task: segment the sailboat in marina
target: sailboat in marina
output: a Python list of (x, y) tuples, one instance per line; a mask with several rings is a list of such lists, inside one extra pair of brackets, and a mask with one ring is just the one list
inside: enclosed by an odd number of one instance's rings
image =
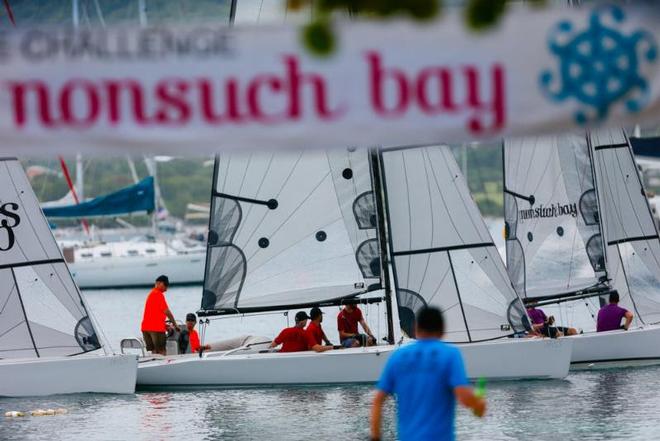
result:
[(138, 360), (135, 356), (111, 354), (99, 335), (88, 306), (75, 284), (20, 163), (15, 159), (1, 158), (0, 164), (0, 278), (2, 287), (0, 295), (0, 396), (12, 397), (86, 392), (107, 393), (134, 393)]
[(448, 146), (433, 146), (371, 151), (353, 148), (328, 153), (312, 151), (245, 155), (223, 154), (216, 159), (213, 184), (206, 270), (200, 317), (211, 319), (255, 314), (304, 308), (337, 306), (350, 302), (362, 303), (385, 302), (387, 325), (386, 345), (316, 352), (277, 353), (268, 350), (268, 342), (227, 347), (226, 343), (211, 344), (213, 350), (198, 354), (143, 357), (139, 363), (137, 384), (141, 387), (355, 383), (376, 381), (391, 351), (414, 336), (414, 313), (424, 305), (438, 306), (446, 313), (446, 340), (459, 344), (470, 378), (512, 379), (523, 378), (562, 378), (567, 375), (572, 346), (571, 340), (511, 338), (529, 326), (525, 310), (510, 282), (504, 266)]
[[(120, 216), (131, 215), (151, 215), (152, 222), (151, 234), (138, 234), (136, 229), (125, 221), (121, 221), (122, 225), (130, 227), (118, 231), (119, 240), (105, 241), (91, 235), (82, 240), (73, 240), (65, 236), (61, 242), (63, 250), (76, 284), (83, 289), (142, 287), (150, 286), (157, 275), (163, 273), (169, 274), (174, 285), (201, 284), (203, 277), (205, 247), (200, 242), (158, 234), (157, 209), (163, 206), (157, 181), (155, 161), (148, 158), (144, 161), (149, 164), (150, 176), (138, 181), (132, 161), (129, 157), (134, 184), (113, 192), (75, 203), (66, 196), (63, 200), (42, 204), (43, 212), (50, 220), (65, 219), (116, 219)], [(76, 192), (81, 193), (83, 178), (82, 159), (78, 160), (76, 169), (77, 187)], [(72, 194), (73, 188), (67, 196)]]
[[(584, 328), (585, 334), (563, 338), (574, 341), (572, 368), (592, 368), (660, 364), (660, 290), (660, 241), (628, 139), (624, 130), (603, 130), (582, 134), (572, 134), (556, 137), (528, 138), (503, 141), (506, 255), (509, 274), (518, 294), (528, 303), (534, 303), (542, 307), (562, 324)], [(622, 306), (634, 313), (635, 318), (629, 331), (595, 332), (597, 310), (606, 302), (609, 292), (615, 289), (620, 293)]]

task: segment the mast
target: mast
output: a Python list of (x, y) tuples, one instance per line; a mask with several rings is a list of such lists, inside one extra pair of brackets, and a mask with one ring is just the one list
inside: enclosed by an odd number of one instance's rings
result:
[(606, 277), (608, 274), (607, 259), (608, 261), (605, 239), (606, 237), (602, 220), (602, 216), (600, 215), (602, 212), (601, 206), (600, 199), (597, 186), (598, 186), (594, 165), (593, 148), (591, 140), (590, 132), (591, 131), (587, 130), (586, 135), (590, 165), (592, 173), (594, 190), (596, 193), (596, 200), (598, 212), (599, 214), (598, 218), (598, 222), (600, 230), (601, 238), (601, 246), (605, 262), (605, 266), (604, 271)]
[[(210, 195), (209, 216), (207, 235), (207, 244), (204, 274), (204, 285), (206, 285), (211, 258), (211, 240), (210, 236), (213, 229), (213, 216), (215, 211), (216, 199), (215, 195), (216, 193), (216, 186), (219, 164), (219, 155), (214, 156), (214, 162)], [(201, 316), (200, 311), (197, 311), (198, 316)], [(200, 309), (204, 307), (201, 304)]]
[(381, 273), (381, 281), (384, 287), (387, 318), (387, 340), (389, 344), (394, 344), (394, 331), (391, 282), (389, 275), (389, 262), (387, 250), (388, 241), (386, 228), (384, 203), (383, 202), (383, 190), (381, 170), (380, 154), (376, 148), (370, 150), (370, 166), (373, 192), (376, 210), (377, 230), (379, 245)]
[(147, 17), (146, 12), (147, 8), (146, 4), (146, 0), (138, 0), (138, 13), (139, 23), (141, 27), (145, 27), (147, 24)]
[(79, 0), (72, 0), (72, 20), (73, 26), (76, 30), (79, 26)]
[(80, 201), (84, 201), (84, 173), (83, 168), (84, 168), (82, 156), (79, 152), (76, 155), (76, 189), (78, 197)]
[[(596, 196), (597, 209), (599, 214), (598, 221), (601, 237), (601, 245), (604, 261), (604, 277), (608, 280), (608, 284), (610, 286), (608, 274), (608, 257), (606, 239), (606, 234), (602, 220), (602, 212), (599, 193), (597, 188), (598, 182), (594, 165), (593, 148), (590, 134), (590, 130), (586, 130), (586, 135), (587, 145), (593, 180), (594, 189)], [(623, 263), (618, 246), (617, 247), (617, 252), (623, 268)], [(626, 283), (628, 286), (627, 276), (626, 278)], [(636, 307), (633, 300), (633, 305)]]
[(239, 0), (231, 0), (230, 8), (229, 21), (229, 25), (233, 25), (235, 21), (236, 12), (237, 8), (237, 1)]

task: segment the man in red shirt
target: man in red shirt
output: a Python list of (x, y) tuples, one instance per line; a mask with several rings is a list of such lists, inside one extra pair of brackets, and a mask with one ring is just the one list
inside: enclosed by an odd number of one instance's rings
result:
[(168, 318), (179, 332), (179, 328), (174, 317), (169, 308), (163, 294), (167, 291), (169, 284), (168, 276), (162, 275), (156, 279), (155, 285), (149, 294), (146, 300), (141, 328), (147, 351), (157, 354), (166, 355), (166, 328), (165, 319)]
[(310, 322), (306, 329), (306, 331), (310, 336), (316, 344), (321, 345), (324, 341), (326, 345), (332, 346), (332, 344), (327, 337), (322, 328), (321, 324), (323, 317), (323, 313), (319, 307), (315, 307), (310, 310)]
[[(363, 317), (361, 310), (356, 305), (350, 304), (346, 304), (342, 310), (338, 313), (337, 322), (340, 341), (342, 346), (347, 348), (367, 345), (370, 346), (375, 345), (376, 340)], [(367, 335), (358, 333), (358, 323), (360, 324)]]
[(313, 337), (305, 331), (305, 327), (309, 318), (306, 312), (300, 310), (295, 317), (295, 326), (284, 329), (271, 343), (270, 347), (274, 348), (282, 344), (282, 348), (278, 352), (294, 352), (312, 350), (318, 352), (322, 352), (333, 349), (333, 346), (324, 346), (317, 344)]
[(186, 316), (186, 326), (188, 334), (188, 344), (191, 353), (196, 353), (202, 351), (210, 350), (212, 346), (208, 345), (201, 346), (199, 336), (196, 330), (194, 329), (197, 321), (197, 316), (193, 313), (188, 313)]

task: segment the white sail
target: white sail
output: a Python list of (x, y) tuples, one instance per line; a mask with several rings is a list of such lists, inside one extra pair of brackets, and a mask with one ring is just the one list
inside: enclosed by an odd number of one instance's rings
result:
[(355, 260), (336, 195), (328, 159), (324, 153), (307, 151), (272, 154), (231, 154), (219, 156), (216, 161), (206, 270), (202, 310), (224, 313), (279, 309), (337, 300), (364, 291), (364, 280)]
[(385, 197), (388, 216), (392, 258), (401, 326), (408, 335), (412, 335), (413, 316), (421, 306), (432, 305), (441, 308), (445, 315), (445, 336), (449, 342), (471, 342), (487, 340), (511, 335), (513, 330), (523, 330), (524, 309), (512, 286), (498, 252), (449, 148), (445, 146), (433, 146), (382, 150), (382, 157)]
[(505, 231), (507, 258), (507, 269), (518, 294), (527, 298), (546, 297), (566, 294), (597, 285), (602, 281), (605, 269), (602, 242), (598, 220), (598, 211), (588, 147), (584, 136), (566, 135), (555, 137), (522, 138), (504, 141), (503, 154), (504, 172)]
[(660, 284), (660, 243), (649, 207), (647, 197), (635, 163), (633, 153), (623, 129), (616, 130), (600, 130), (590, 133), (599, 201), (602, 214), (601, 218), (606, 244), (608, 276), (622, 298), (622, 304), (635, 311), (636, 318), (647, 324), (660, 322), (660, 293), (657, 288)]
[(380, 252), (377, 235), (378, 224), (372, 182), (368, 150), (349, 147), (344, 150), (337, 149), (327, 152), (335, 188), (339, 204), (351, 244), (355, 252), (355, 259), (365, 280), (371, 285), (379, 283), (381, 274)]
[(0, 162), (0, 285), (4, 288), (0, 292), (0, 358), (35, 357), (72, 355), (101, 348), (94, 326), (88, 316), (86, 305), (73, 281), (20, 163), (15, 159), (3, 158)]

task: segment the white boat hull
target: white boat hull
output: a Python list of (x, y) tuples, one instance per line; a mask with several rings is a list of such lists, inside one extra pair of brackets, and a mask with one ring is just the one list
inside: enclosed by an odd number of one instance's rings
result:
[[(238, 351), (207, 353), (201, 357), (194, 355), (168, 357), (163, 359), (141, 361), (138, 366), (137, 387), (220, 387), (307, 384), (372, 383), (377, 381), (388, 358), (396, 346), (378, 346), (380, 347), (346, 349), (316, 353), (311, 351), (291, 353), (258, 353), (242, 354)], [(462, 345), (458, 345), (463, 355), (468, 375), (472, 379), (484, 377), (492, 380), (562, 378), (568, 374), (572, 345), (571, 340), (529, 339), (507, 339), (498, 341)]]
[(119, 288), (152, 286), (156, 277), (162, 274), (168, 275), (172, 285), (189, 284), (199, 284), (203, 283), (204, 276), (205, 258), (204, 254), (196, 253), (185, 255), (172, 255), (152, 257), (145, 257), (141, 256), (131, 257), (112, 258), (107, 260), (97, 259), (72, 263), (68, 265), (76, 284), (82, 289)]
[(134, 393), (137, 373), (137, 357), (133, 355), (113, 355), (109, 356), (89, 355), (81, 355), (69, 357), (49, 357), (30, 359), (10, 359), (0, 360), (0, 397), (11, 397), (40, 396), (58, 394), (87, 393), (98, 393), (129, 394)]
[(591, 333), (562, 338), (565, 340), (574, 340), (574, 345), (571, 369), (597, 369), (652, 365), (660, 364), (660, 326), (647, 326), (626, 331), (614, 331), (599, 333)]

